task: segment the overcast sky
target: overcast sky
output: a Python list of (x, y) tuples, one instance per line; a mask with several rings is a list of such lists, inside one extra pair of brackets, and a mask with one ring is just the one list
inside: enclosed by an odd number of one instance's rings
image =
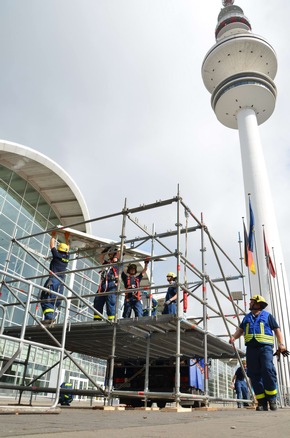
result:
[[(238, 132), (224, 127), (217, 120), (211, 108), (210, 97), (202, 82), (201, 66), (206, 53), (215, 42), (214, 33), (222, 1), (216, 0), (0, 0), (0, 138), (25, 145), (44, 153), (63, 167), (71, 176), (83, 194), (92, 218), (121, 210), (126, 197), (129, 208), (176, 196), (178, 183), (181, 195), (197, 216), (202, 212), (213, 235), (238, 264), (238, 232), (242, 230), (242, 216), (246, 216)], [(277, 52), (279, 67), (275, 82), (279, 90), (275, 113), (260, 129), (289, 279), (290, 267), (289, 204), (290, 181), (289, 108), (290, 83), (289, 78), (289, 27), (290, 1), (240, 0), (234, 3), (241, 7), (251, 23), (253, 32), (266, 38)], [(161, 210), (155, 210), (154, 222), (160, 232), (168, 222)], [(111, 235), (102, 236), (109, 238), (119, 234), (119, 229), (114, 229)], [(102, 235), (97, 223), (94, 227), (95, 234)]]

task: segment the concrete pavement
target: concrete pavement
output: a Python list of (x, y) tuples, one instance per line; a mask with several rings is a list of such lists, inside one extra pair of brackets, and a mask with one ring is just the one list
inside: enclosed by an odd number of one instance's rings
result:
[(42, 438), (94, 438), (98, 437), (119, 438), (177, 438), (181, 437), (222, 438), (260, 438), (282, 438), (290, 436), (290, 409), (286, 408), (275, 411), (257, 412), (251, 409), (226, 409), (214, 411), (194, 410), (190, 412), (173, 412), (133, 410), (117, 411), (109, 411), (75, 408), (62, 408), (60, 414), (53, 415), (47, 414), (8, 414), (0, 415), (0, 438), (27, 438), (25, 437)]

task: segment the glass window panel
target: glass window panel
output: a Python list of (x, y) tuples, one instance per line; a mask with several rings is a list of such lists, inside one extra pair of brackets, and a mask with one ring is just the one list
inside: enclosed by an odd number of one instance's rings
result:
[(18, 227), (21, 227), (27, 234), (31, 234), (32, 224), (32, 220), (25, 215), (21, 213), (20, 212), (19, 216), (17, 224), (18, 224)]
[(19, 207), (21, 204), (21, 197), (15, 192), (10, 188), (8, 190), (7, 198), (7, 202), (8, 202), (13, 205), (17, 208), (19, 209)]
[(39, 224), (33, 223), (32, 230), (32, 234), (35, 234), (43, 231), (43, 228), (38, 225)]
[(40, 197), (38, 205), (37, 210), (44, 218), (48, 218), (50, 213), (50, 206), (41, 198)]
[(12, 178), (10, 182), (10, 187), (17, 193), (22, 197), (20, 198), (22, 198), (26, 188), (26, 181), (18, 175), (15, 173), (13, 173)]
[(35, 209), (38, 203), (39, 198), (40, 196), (36, 190), (29, 184), (27, 184), (26, 190), (24, 196), (25, 204), (28, 211), (31, 206)]
[(15, 223), (5, 215), (1, 213), (0, 217), (1, 237), (5, 242), (9, 241), (10, 243), (12, 236), (13, 238), (15, 227)]
[[(15, 204), (15, 206), (14, 206), (9, 202), (6, 201), (4, 205), (2, 210), (2, 214), (11, 220), (11, 221), (16, 222), (19, 212), (19, 205)], [(4, 228), (5, 230), (7, 229), (5, 228)]]
[(12, 175), (13, 172), (9, 169), (1, 165), (0, 166), (0, 179), (3, 180), (6, 184), (10, 184), (9, 183), (11, 179)]

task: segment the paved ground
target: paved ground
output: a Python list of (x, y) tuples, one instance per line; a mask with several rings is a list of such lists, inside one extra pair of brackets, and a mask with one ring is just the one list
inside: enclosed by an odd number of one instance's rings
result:
[(189, 413), (154, 411), (129, 410), (123, 411), (107, 411), (79, 408), (62, 408), (59, 414), (0, 414), (0, 438), (8, 437), (19, 438), (29, 437), (36, 438), (87, 438), (104, 437), (113, 438), (173, 438), (190, 437), (213, 438), (255, 438), (281, 438), (290, 437), (290, 409), (285, 408), (267, 412), (259, 412), (249, 409), (230, 409), (211, 411), (195, 410)]

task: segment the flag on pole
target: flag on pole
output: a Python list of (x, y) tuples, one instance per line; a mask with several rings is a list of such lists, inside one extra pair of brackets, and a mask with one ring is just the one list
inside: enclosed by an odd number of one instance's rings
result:
[(264, 248), (265, 254), (267, 266), (272, 277), (275, 278), (276, 276), (275, 268), (274, 267), (270, 254), (266, 239), (265, 234), (264, 228), (263, 230), (264, 246)]
[(250, 254), (249, 259), (249, 267), (250, 271), (254, 274), (256, 273), (256, 269), (255, 267), (253, 254), (254, 252), (254, 231), (255, 233), (254, 226), (254, 216), (251, 204), (251, 200), (249, 198), (249, 211), (250, 221), (249, 230), (248, 247), (248, 251)]
[(246, 223), (243, 223), (244, 229), (244, 260), (245, 264), (250, 270), (254, 275), (256, 273), (255, 266), (253, 258), (253, 254), (249, 249), (249, 242), (247, 230), (245, 224)]
[(254, 250), (254, 216), (251, 204), (251, 202), (249, 199), (249, 214), (250, 218), (249, 233), (249, 239), (248, 237), (249, 245), (249, 249), (253, 254)]

